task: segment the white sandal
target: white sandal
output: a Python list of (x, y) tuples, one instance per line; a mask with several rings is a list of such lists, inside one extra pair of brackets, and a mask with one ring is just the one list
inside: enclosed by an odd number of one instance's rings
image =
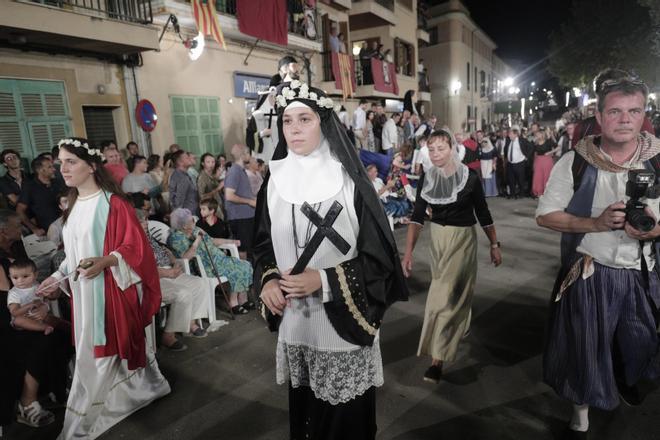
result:
[(18, 410), (17, 421), (32, 427), (42, 427), (50, 424), (55, 421), (55, 417), (53, 413), (42, 408), (38, 401), (34, 401), (33, 403), (27, 406), (23, 406), (19, 401), (18, 406)]

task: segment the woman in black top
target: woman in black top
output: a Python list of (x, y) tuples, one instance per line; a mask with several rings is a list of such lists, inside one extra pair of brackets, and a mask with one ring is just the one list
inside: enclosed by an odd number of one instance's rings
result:
[(406, 249), (402, 264), (405, 276), (410, 276), (413, 264), (413, 251), (423, 225), (427, 206), (431, 206), (431, 265), (432, 279), (427, 299), (424, 322), (417, 356), (426, 355), (432, 356), (432, 364), (425, 373), (424, 380), (437, 383), (441, 377), (443, 362), (454, 360), (460, 341), (469, 329), (471, 314), (471, 305), (477, 270), (477, 241), (475, 224), (478, 219), (491, 244), (491, 261), (497, 267), (501, 262), (501, 255), (495, 229), (477, 173), (461, 163), (451, 133), (439, 129), (431, 134), (428, 141), (429, 156), (433, 165), (419, 180), (414, 212), (408, 228)]

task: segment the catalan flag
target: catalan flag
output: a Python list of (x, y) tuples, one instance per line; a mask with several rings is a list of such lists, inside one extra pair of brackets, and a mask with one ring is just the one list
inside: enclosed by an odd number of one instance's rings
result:
[(198, 31), (205, 35), (211, 35), (226, 51), (226, 47), (222, 31), (219, 24), (215, 4), (215, 0), (191, 0), (194, 18), (197, 25)]
[(356, 88), (355, 74), (353, 60), (351, 56), (347, 54), (332, 52), (332, 70), (335, 80), (335, 84), (337, 88), (342, 90), (343, 99), (353, 96)]

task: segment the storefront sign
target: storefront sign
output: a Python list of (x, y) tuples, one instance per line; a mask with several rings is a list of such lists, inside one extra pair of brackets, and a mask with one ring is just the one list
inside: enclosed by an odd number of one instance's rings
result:
[(269, 89), (270, 77), (243, 73), (238, 72), (234, 72), (234, 96), (250, 99), (259, 99), (259, 92), (267, 91)]

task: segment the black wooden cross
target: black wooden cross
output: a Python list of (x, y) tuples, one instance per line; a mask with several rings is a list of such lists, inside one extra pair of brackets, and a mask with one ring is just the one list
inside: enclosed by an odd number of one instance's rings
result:
[(301, 274), (326, 236), (331, 242), (342, 254), (346, 255), (350, 249), (349, 243), (336, 232), (332, 227), (343, 207), (338, 201), (334, 201), (325, 217), (321, 218), (319, 214), (306, 202), (302, 205), (301, 210), (317, 228), (317, 229), (298, 260), (290, 272), (293, 275)]
[(277, 114), (272, 107), (269, 112), (265, 114), (265, 118), (266, 116), (268, 119), (268, 129), (271, 129), (272, 125), (272, 120)]

